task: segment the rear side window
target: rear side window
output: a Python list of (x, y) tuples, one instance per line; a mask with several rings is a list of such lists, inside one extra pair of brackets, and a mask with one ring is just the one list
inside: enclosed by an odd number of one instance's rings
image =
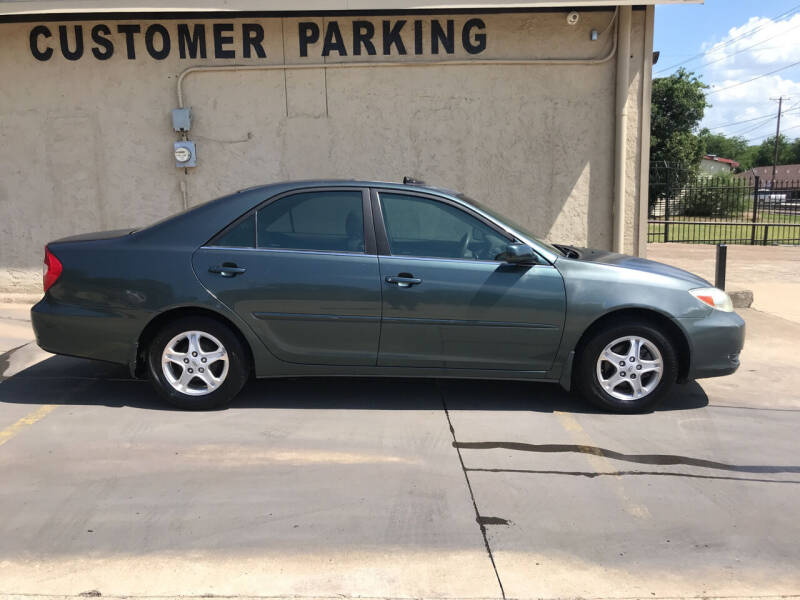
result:
[(225, 231), (214, 240), (212, 245), (221, 247), (242, 248), (255, 248), (255, 216), (251, 215)]
[(281, 198), (267, 205), (258, 211), (257, 225), (258, 229), (258, 248), (265, 248), (351, 252), (364, 252), (364, 227), (361, 191), (326, 191), (301, 193)]

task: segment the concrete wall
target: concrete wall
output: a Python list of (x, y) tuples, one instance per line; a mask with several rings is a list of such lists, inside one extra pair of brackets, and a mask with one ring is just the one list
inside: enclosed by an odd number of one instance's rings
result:
[[(40, 289), (42, 247), (48, 240), (83, 231), (139, 226), (240, 188), (277, 180), (324, 177), (399, 180), (406, 174), (465, 192), (508, 214), (549, 240), (599, 247), (611, 246), (616, 57), (601, 64), (431, 66), (192, 73), (184, 82), (186, 105), (193, 107), (194, 121), (189, 138), (198, 144), (198, 167), (185, 171), (174, 166), (170, 110), (176, 107), (177, 76), (189, 66), (239, 64), (313, 64), (359, 60), (398, 61), (522, 58), (528, 59), (604, 57), (613, 48), (613, 26), (596, 42), (590, 41), (590, 30), (605, 31), (614, 13), (610, 11), (583, 12), (578, 26), (567, 26), (564, 12), (293, 18), (110, 20), (0, 24), (0, 166), (0, 292), (35, 292)], [(645, 222), (641, 227), (642, 136), (646, 131), (642, 108), (649, 56), (646, 11), (633, 11), (628, 141), (626, 252), (641, 252)], [(205, 23), (209, 58), (179, 58), (177, 25)], [(375, 25), (377, 56), (352, 56), (352, 20), (368, 20)], [(430, 54), (430, 21), (454, 19), (455, 47), (453, 54)], [(407, 20), (402, 36), (408, 55), (382, 56), (382, 21)], [(475, 16), (483, 19), (486, 37), (486, 50), (468, 55), (461, 42), (462, 25)], [(163, 24), (171, 38), (171, 51), (160, 61), (148, 54), (144, 33), (152, 23)], [(242, 56), (242, 23), (258, 23), (263, 29), (266, 58)], [(214, 58), (213, 23), (233, 24), (234, 59)], [(322, 57), (324, 29), (330, 21), (338, 22), (348, 55)], [(91, 30), (96, 24), (107, 24), (115, 53), (106, 60), (95, 59)], [(74, 25), (82, 26), (85, 50), (78, 60), (67, 60), (60, 51), (59, 26), (65, 26), (70, 49), (75, 50)], [(314, 21), (321, 29), (320, 41), (308, 47), (308, 57), (299, 56), (298, 21)], [(30, 48), (30, 33), (37, 24), (46, 26), (53, 37), (35, 37), (37, 54), (53, 48), (51, 58), (37, 61)], [(139, 24), (142, 32), (133, 38), (136, 59), (127, 58), (126, 39), (117, 26)], [(423, 54), (414, 55), (413, 20), (423, 20)]]

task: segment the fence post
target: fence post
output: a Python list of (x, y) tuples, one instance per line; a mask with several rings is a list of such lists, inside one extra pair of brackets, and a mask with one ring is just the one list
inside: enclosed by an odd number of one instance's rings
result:
[(715, 283), (715, 287), (724, 290), (725, 288), (727, 254), (727, 245), (718, 243), (716, 251), (716, 264)]
[(752, 215), (751, 238), (751, 245), (755, 245), (756, 229), (756, 225), (758, 212), (759, 194), (760, 181), (760, 177), (756, 175), (754, 178), (754, 194)]
[(664, 243), (669, 242), (669, 226), (670, 202), (672, 191), (672, 174), (670, 169), (666, 169), (667, 179), (667, 187), (665, 200), (664, 229)]

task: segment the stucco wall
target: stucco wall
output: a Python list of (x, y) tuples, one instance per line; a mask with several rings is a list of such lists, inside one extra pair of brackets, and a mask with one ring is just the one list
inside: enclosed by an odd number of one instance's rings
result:
[[(410, 174), (429, 183), (458, 189), (507, 213), (547, 239), (597, 247), (611, 246), (616, 58), (599, 65), (484, 65), (194, 73), (186, 79), (183, 92), (195, 118), (189, 138), (198, 144), (198, 166), (187, 173), (174, 167), (170, 110), (176, 107), (176, 78), (186, 68), (197, 65), (312, 63), (349, 60), (442, 60), (508, 58), (593, 58), (607, 55), (612, 46), (613, 27), (596, 42), (589, 41), (591, 29), (606, 30), (614, 11), (584, 12), (578, 26), (567, 26), (564, 12), (507, 14), (289, 18), (114, 20), (0, 24), (0, 166), (0, 292), (36, 292), (40, 287), (42, 246), (49, 240), (79, 232), (142, 225), (183, 209), (184, 197), (190, 206), (243, 187), (284, 179), (329, 177), (398, 180)], [(646, 24), (645, 11), (634, 11), (629, 105), (626, 251), (639, 251), (641, 112)], [(177, 24), (206, 23), (209, 59), (181, 59), (177, 50)], [(430, 19), (454, 19), (455, 49), (452, 55), (430, 53)], [(377, 56), (352, 56), (352, 20), (369, 20), (375, 25)], [(402, 36), (409, 55), (381, 56), (382, 20), (407, 20)], [(173, 45), (167, 58), (156, 61), (146, 50), (144, 32), (152, 22), (165, 25)], [(258, 23), (264, 28), (266, 58), (242, 57), (241, 23)], [(485, 22), (486, 50), (472, 56), (462, 48), (461, 26), (476, 15)], [(212, 23), (233, 23), (235, 59), (213, 59)], [(321, 57), (325, 27), (328, 21), (338, 21), (348, 56)], [(83, 26), (84, 56), (71, 62), (60, 54), (58, 27), (64, 25), (72, 48), (75, 24)], [(115, 53), (106, 61), (94, 58), (90, 31), (98, 22), (108, 26)], [(308, 57), (299, 56), (298, 21), (315, 21), (321, 28), (320, 42), (309, 46)], [(29, 46), (31, 28), (43, 23), (53, 36), (36, 38), (38, 51), (55, 49), (49, 60), (36, 60)], [(142, 33), (134, 37), (136, 60), (127, 59), (125, 36), (116, 31), (119, 24), (140, 24)], [(423, 54), (414, 56), (413, 20), (423, 20)]]

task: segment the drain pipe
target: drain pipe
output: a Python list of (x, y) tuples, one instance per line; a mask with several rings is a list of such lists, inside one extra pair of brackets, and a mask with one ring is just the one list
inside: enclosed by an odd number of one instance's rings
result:
[(632, 10), (631, 6), (621, 6), (619, 10), (619, 21), (617, 30), (618, 42), (616, 73), (616, 116), (614, 193), (613, 206), (613, 251), (622, 253), (624, 249), (626, 183), (627, 173), (627, 137), (628, 121), (627, 108), (629, 92), (631, 35), (631, 24)]

